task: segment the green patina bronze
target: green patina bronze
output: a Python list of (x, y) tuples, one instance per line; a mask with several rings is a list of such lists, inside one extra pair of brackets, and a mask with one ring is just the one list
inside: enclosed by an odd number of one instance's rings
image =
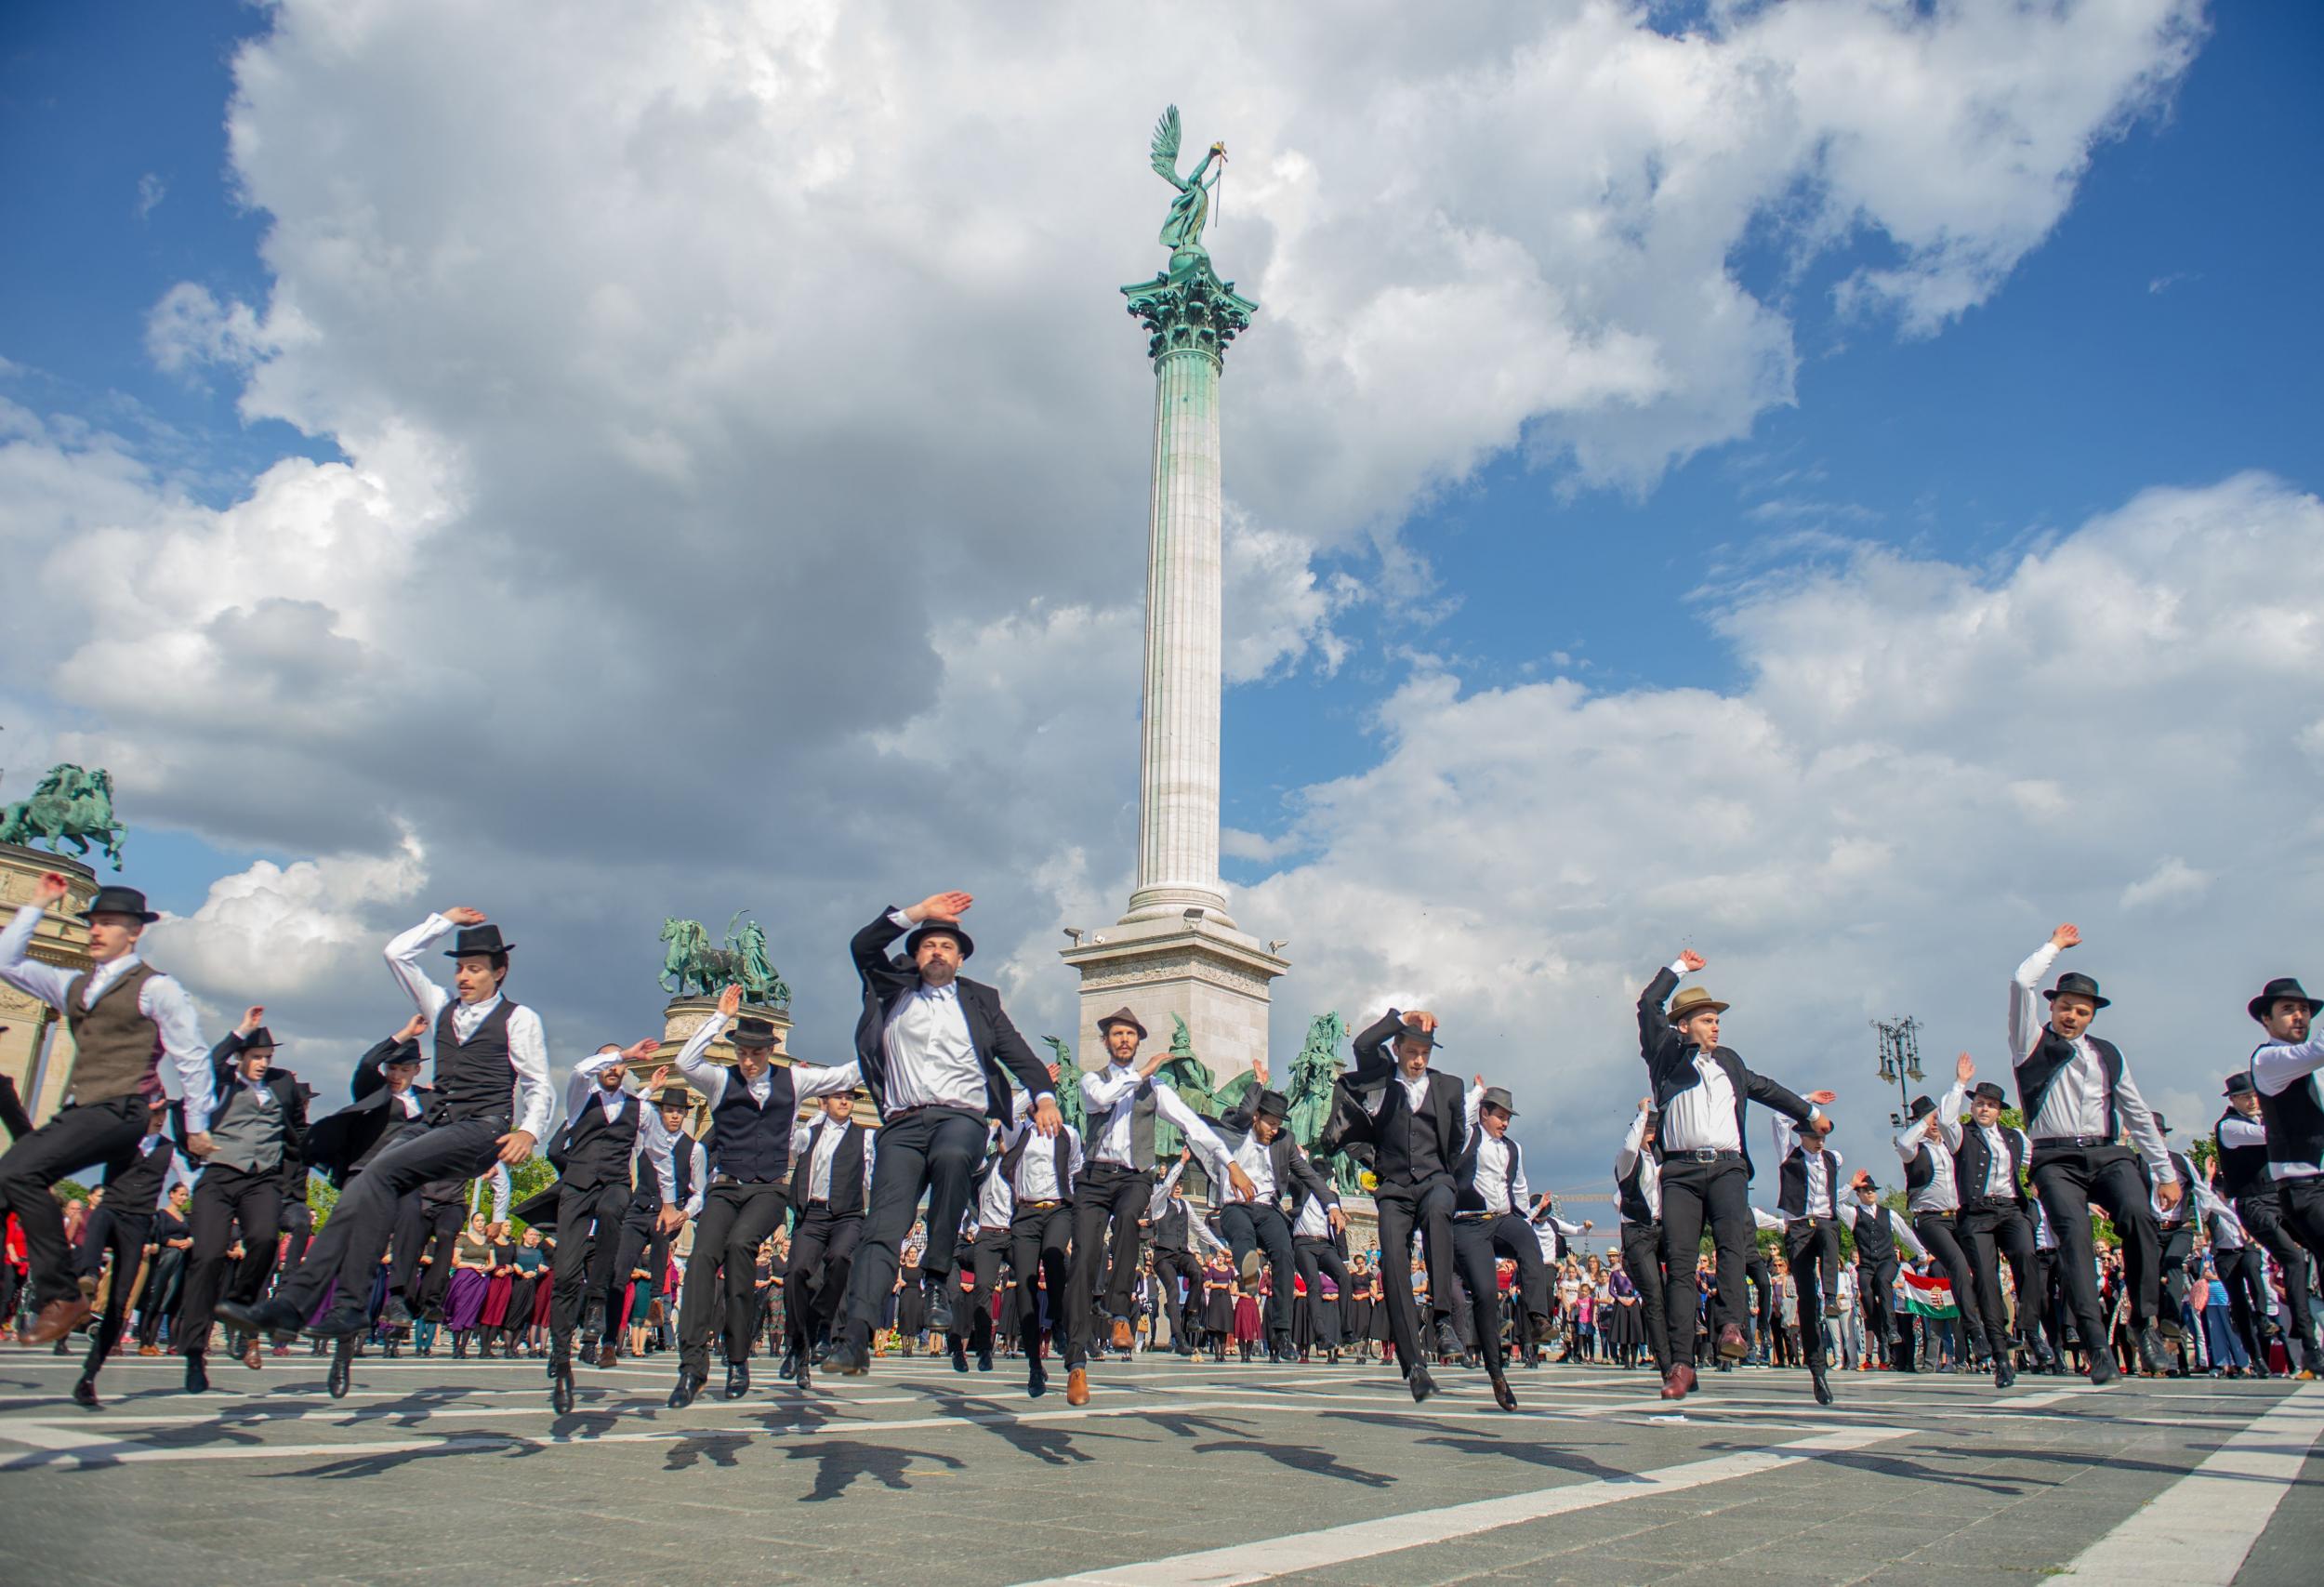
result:
[(1178, 108), (1172, 104), (1157, 123), (1152, 139), (1151, 159), (1154, 169), (1178, 190), (1157, 241), (1170, 252), (1167, 269), (1151, 281), (1122, 286), (1130, 314), (1143, 323), (1149, 333), (1149, 356), (1158, 359), (1172, 351), (1194, 350), (1221, 359), (1227, 345), (1248, 325), (1259, 306), (1234, 292), (1234, 283), (1221, 280), (1201, 240), (1219, 178), (1205, 179), (1215, 161), (1222, 174), (1227, 156), (1222, 143), (1213, 143), (1189, 177), (1176, 171), (1182, 136)]
[(732, 919), (724, 946), (713, 946), (703, 924), (694, 920), (667, 918), (659, 940), (669, 945), (659, 982), (664, 989), (681, 997), (692, 991), (711, 996), (729, 985), (741, 985), (746, 1002), (758, 1007), (787, 1008), (791, 992), (770, 961), (766, 936), (757, 921), (744, 919), (748, 911), (740, 911)]
[(1054, 1080), (1059, 1109), (1063, 1121), (1086, 1136), (1086, 1115), (1078, 1078), (1080, 1072), (1070, 1044), (1055, 1037), (1043, 1037), (1043, 1040), (1051, 1050), (1057, 1071)]
[[(1348, 1035), (1344, 1023), (1335, 1012), (1313, 1018), (1301, 1051), (1293, 1062), (1287, 1098), (1289, 1104), (1288, 1124), (1299, 1145), (1311, 1152), (1329, 1116), (1334, 1086), (1343, 1071), (1340, 1049)], [(1342, 1194), (1359, 1191), (1361, 1165), (1343, 1152), (1325, 1163)]]
[(59, 763), (43, 777), (29, 799), (0, 808), (0, 841), (27, 846), (38, 840), (61, 854), (63, 843), (72, 842), (80, 857), (88, 855), (92, 839), (118, 872), (122, 867), (122, 840), (126, 831), (116, 819), (112, 804), (112, 786), (109, 772), (101, 768), (90, 770), (70, 763)]

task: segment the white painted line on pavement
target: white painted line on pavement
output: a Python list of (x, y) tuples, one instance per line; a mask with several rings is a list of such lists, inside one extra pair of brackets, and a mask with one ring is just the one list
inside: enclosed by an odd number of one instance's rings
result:
[(2324, 1385), (2306, 1384), (2286, 1396), (2185, 1475), (2070, 1563), (2060, 1575), (2143, 1587), (2147, 1583), (2191, 1587), (2231, 1583), (2320, 1436), (2324, 1436)]

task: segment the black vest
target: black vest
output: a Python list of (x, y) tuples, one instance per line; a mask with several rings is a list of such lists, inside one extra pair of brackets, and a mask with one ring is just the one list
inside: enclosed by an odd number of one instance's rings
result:
[(600, 1098), (601, 1089), (594, 1088), (568, 1123), (551, 1160), (564, 1182), (577, 1188), (624, 1182), (628, 1179), (628, 1163), (635, 1145), (643, 1105), (640, 1096), (626, 1093), (613, 1121), (607, 1122)]
[(511, 1059), (507, 1025), (517, 1006), (503, 997), (466, 1042), (459, 1040), (453, 1017), (457, 1002), (448, 1002), (440, 1012), (435, 1030), (434, 1090), (455, 1121), (512, 1118), (517, 1071)]
[(1867, 1210), (1859, 1202), (1853, 1227), (1856, 1256), (1859, 1263), (1876, 1267), (1895, 1259), (1896, 1250), (1889, 1220), (1888, 1209), (1880, 1205)]
[[(1052, 1140), (1054, 1155), (1054, 1177), (1060, 1191), (1059, 1200), (1069, 1203), (1073, 1200), (1073, 1184), (1070, 1172), (1071, 1141), (1063, 1129), (1060, 1129)], [(1017, 1170), (1030, 1143), (1037, 1137), (1029, 1126), (1020, 1135), (1018, 1140), (1000, 1158), (999, 1169), (1014, 1197), (1018, 1187)]]
[[(2074, 1043), (2067, 1042), (2045, 1025), (2040, 1041), (2032, 1053), (2015, 1065), (2015, 1078), (2028, 1131), (2040, 1114), (2048, 1091), (2059, 1074), (2075, 1056)], [(2120, 1051), (2111, 1042), (2084, 1035), (2101, 1060), (2106, 1086), (2105, 1128), (2100, 1131), (2110, 1140), (2119, 1133), (2120, 1124), (2115, 1101), (2123, 1066)]]
[[(696, 1142), (682, 1130), (675, 1134), (672, 1144), (673, 1204), (682, 1209), (693, 1194), (693, 1163)], [(648, 1163), (640, 1159), (637, 1183), (639, 1198), (659, 1206), (661, 1198), (658, 1179)]]
[[(1457, 1187), (1456, 1210), (1463, 1212), (1488, 1210), (1485, 1198), (1475, 1184), (1480, 1149), (1486, 1137), (1481, 1128), (1455, 1168)], [(1515, 1140), (1503, 1136), (1503, 1144), (1509, 1148), (1508, 1186), (1512, 1210), (1523, 1216), (1525, 1210), (1515, 1204), (1515, 1185), (1522, 1172), (1520, 1149)]]
[(1642, 1148), (1629, 1172), (1617, 1176), (1618, 1202), (1620, 1219), (1627, 1223), (1643, 1225), (1655, 1223), (1657, 1220), (1656, 1212), (1644, 1197), (1642, 1184), (1644, 1169), (1647, 1161), (1647, 1151)]
[(2215, 1124), (2213, 1136), (2222, 1190), (2229, 1201), (2270, 1187), (2267, 1168), (2270, 1155), (2268, 1144), (2226, 1148), (2219, 1131), (2232, 1119), (2253, 1124), (2229, 1107)]
[[(861, 1214), (866, 1209), (862, 1127), (852, 1120), (839, 1128), (842, 1137), (833, 1154), (826, 1203), (832, 1213), (839, 1215)], [(791, 1201), (793, 1208), (807, 1207), (812, 1164), (821, 1138), (833, 1125), (828, 1118), (819, 1120), (811, 1131), (807, 1148), (794, 1168)]]
[[(1961, 1144), (1954, 1153), (1957, 1189), (1963, 1202), (1986, 1196), (1991, 1155), (1983, 1132), (1973, 1121), (1963, 1125)], [(2025, 1167), (2023, 1139), (2020, 1132), (1997, 1125), (2003, 1134), (2012, 1159), (2011, 1196), (2023, 1200), (2021, 1175)]]
[[(2178, 1152), (2166, 1150), (2183, 1193), (2176, 1205), (2158, 1214), (2158, 1223), (2167, 1229), (2175, 1229), (2188, 1223), (2195, 1215), (2196, 1206), (2192, 1187), (2197, 1182), (2192, 1167), (2185, 1156)], [(2142, 1154), (2139, 1159), (2141, 1170), (2152, 1188), (2152, 1174)]]
[(2268, 1158), (2274, 1164), (2302, 1164), (2314, 1168), (2324, 1163), (2324, 1101), (2313, 1072), (2277, 1095), (2260, 1094), (2262, 1117), (2266, 1128)]
[[(1933, 1184), (1939, 1170), (1939, 1157), (1934, 1143), (1923, 1140), (1916, 1156), (1905, 1165), (1905, 1180), (1908, 1202), (1912, 1196), (1925, 1189)], [(1948, 1162), (1947, 1172), (1951, 1170)]]
[(788, 1178), (791, 1134), (797, 1113), (794, 1085), (787, 1066), (771, 1066), (768, 1098), (761, 1108), (738, 1068), (728, 1072), (722, 1096), (711, 1114), (707, 1148), (711, 1171), (746, 1183), (782, 1183)]
[(1086, 1144), (1105, 1133), (1122, 1105), (1132, 1108), (1128, 1144), (1129, 1167), (1141, 1171), (1153, 1168), (1155, 1158), (1156, 1106), (1151, 1077), (1137, 1086), (1126, 1103), (1089, 1117), (1086, 1131)]
[[(1807, 1217), (1808, 1175), (1805, 1151), (1796, 1146), (1785, 1156), (1779, 1166), (1778, 1210), (1792, 1220)], [(1828, 1191), (1836, 1212), (1842, 1190), (1837, 1182), (1837, 1162), (1829, 1153), (1819, 1148), (1818, 1155), (1823, 1158)]]
[(1189, 1250), (1188, 1209), (1182, 1197), (1172, 1197), (1166, 1198), (1164, 1207), (1151, 1223), (1152, 1243), (1156, 1250), (1183, 1252)]
[[(1434, 1115), (1437, 1087), (1432, 1077), (1426, 1095), (1432, 1106), (1429, 1115), (1413, 1114), (1400, 1073), (1393, 1072), (1387, 1080), (1383, 1106), (1376, 1127), (1375, 1170), (1380, 1180), (1393, 1184), (1418, 1184), (1438, 1174), (1449, 1174), (1456, 1166), (1442, 1140)], [(1278, 1192), (1288, 1188), (1278, 1182)]]

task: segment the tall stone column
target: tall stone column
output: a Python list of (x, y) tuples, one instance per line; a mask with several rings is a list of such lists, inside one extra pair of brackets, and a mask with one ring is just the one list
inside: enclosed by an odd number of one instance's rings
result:
[(1097, 1062), (1096, 1019), (1127, 1003), (1159, 1044), (1171, 1039), (1174, 1017), (1185, 1021), (1193, 1050), (1221, 1083), (1248, 1069), (1265, 1053), (1271, 983), (1288, 968), (1276, 951), (1243, 932), (1231, 917), (1219, 871), (1222, 617), (1221, 384), (1225, 349), (1248, 324), (1257, 306), (1218, 277), (1203, 249), (1176, 251), (1168, 272), (1125, 289), (1130, 312), (1146, 326), (1155, 379), (1141, 753), (1139, 845), (1136, 885), (1124, 918), (1109, 931), (1087, 934), (1062, 957), (1083, 975), (1076, 1054), (1086, 1065)]

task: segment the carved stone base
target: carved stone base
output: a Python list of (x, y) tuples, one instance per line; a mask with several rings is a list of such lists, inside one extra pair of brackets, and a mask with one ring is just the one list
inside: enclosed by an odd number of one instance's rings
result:
[(1267, 1051), (1271, 982), (1287, 971), (1288, 962), (1248, 936), (1207, 917), (1194, 923), (1176, 918), (1125, 921), (1064, 951), (1062, 958), (1082, 976), (1076, 1057), (1088, 1069), (1102, 1062), (1096, 1021), (1128, 1004), (1149, 1031), (1148, 1047), (1167, 1047), (1171, 1038), (1173, 1013), (1186, 1020), (1195, 1055), (1210, 1069), (1218, 1085), (1249, 1070)]
[[(74, 1057), (74, 1044), (60, 1017), (44, 1002), (0, 983), (0, 1069), (12, 1078), (35, 1124), (45, 1123), (61, 1104)], [(51, 870), (66, 877), (72, 888), (68, 897), (50, 908), (35, 934), (30, 954), (33, 959), (76, 972), (89, 968), (86, 926), (78, 919), (99, 889), (95, 870), (86, 864), (41, 849), (0, 843), (0, 904), (9, 912), (30, 902), (41, 873)]]

